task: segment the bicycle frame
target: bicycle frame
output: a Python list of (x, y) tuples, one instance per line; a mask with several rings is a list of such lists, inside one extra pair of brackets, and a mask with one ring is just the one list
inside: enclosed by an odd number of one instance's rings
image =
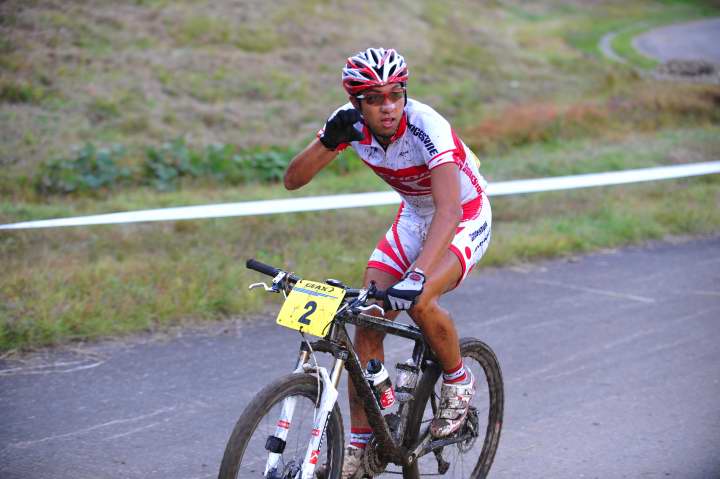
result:
[[(421, 364), (430, 359), (428, 355), (430, 351), (419, 328), (412, 326), (388, 321), (374, 316), (352, 313), (346, 310), (336, 318), (326, 339), (302, 343), (295, 372), (315, 372), (323, 384), (322, 390), (311, 436), (302, 466), (301, 479), (312, 479), (318, 459), (321, 442), (329, 416), (338, 398), (337, 386), (343, 368), (348, 370), (349, 375), (361, 400), (379, 448), (388, 460), (397, 464), (409, 464), (407, 450), (402, 449), (402, 443), (409, 404), (400, 404), (398, 411), (399, 422), (394, 434), (384, 416), (366, 379), (361, 365), (345, 327), (345, 322), (413, 340), (415, 344), (413, 358), (416, 364)], [(284, 440), (287, 435), (287, 430), (292, 420), (295, 398), (287, 398), (284, 403), (276, 431), (276, 436)], [(308, 363), (311, 351), (330, 353), (335, 357), (335, 364), (330, 375), (326, 368), (313, 366)], [(265, 475), (276, 467), (280, 455), (269, 452)], [(415, 447), (409, 450), (415, 452)]]
[(404, 434), (406, 429), (410, 403), (401, 403), (397, 411), (398, 420), (395, 430), (391, 431), (388, 423), (365, 377), (362, 367), (344, 326), (347, 323), (362, 327), (413, 340), (415, 344), (413, 352), (413, 361), (426, 375), (433, 367), (437, 376), (442, 372), (439, 364), (427, 344), (421, 331), (418, 327), (390, 321), (378, 317), (348, 312), (335, 320), (329, 340), (323, 339), (310, 344), (315, 349), (333, 353), (338, 347), (338, 343), (343, 345), (349, 353), (344, 363), (358, 395), (362, 400), (364, 409), (379, 449), (388, 461), (400, 465), (410, 465), (419, 458), (431, 452), (435, 451), (439, 466), (442, 461), (436, 452), (444, 447), (470, 439), (471, 433), (444, 439), (433, 439), (427, 430), (421, 431), (417, 442), (406, 446)]
[[(383, 309), (376, 306), (363, 306), (368, 298), (381, 298), (384, 293), (376, 291), (374, 285), (367, 289), (351, 289), (334, 280), (327, 280), (332, 284), (346, 289), (346, 303), (338, 311), (325, 338), (312, 342), (302, 341), (295, 372), (315, 372), (323, 386), (321, 396), (317, 402), (316, 413), (310, 440), (301, 469), (301, 479), (312, 479), (319, 456), (321, 443), (328, 419), (338, 398), (337, 386), (343, 369), (347, 369), (357, 394), (361, 400), (382, 461), (405, 466), (410, 465), (420, 457), (432, 451), (438, 456), (437, 449), (466, 439), (470, 434), (448, 439), (432, 440), (427, 430), (420, 434), (421, 440), (407, 448), (403, 445), (409, 409), (409, 402), (401, 402), (392, 429), (385, 418), (369, 384), (366, 380), (362, 366), (345, 327), (346, 323), (414, 340), (413, 361), (425, 373), (438, 365), (419, 328), (414, 326), (390, 321), (362, 313), (376, 307), (384, 313)], [(272, 287), (259, 283), (252, 284), (250, 288), (263, 286), (266, 291), (277, 292), (288, 290), (288, 281), (297, 282), (300, 278), (273, 267), (249, 259), (248, 267), (274, 277)], [(284, 442), (294, 412), (295, 398), (286, 398), (276, 429), (275, 437)], [(310, 354), (315, 351), (330, 353), (335, 357), (335, 363), (330, 374), (325, 368), (308, 364)], [(266, 445), (269, 452), (266, 465), (265, 476), (276, 468), (281, 454)], [(442, 460), (440, 456), (437, 461), (440, 467)], [(356, 298), (354, 302), (349, 298)]]
[[(432, 452), (437, 462), (438, 474), (445, 474), (451, 465), (443, 456), (443, 449), (457, 443), (461, 454), (468, 452), (481, 432), (481, 410), (471, 405), (462, 429), (448, 438), (434, 438), (430, 432), (429, 415), (437, 415), (438, 405), (437, 385), (442, 373), (442, 368), (418, 327), (386, 320), (384, 309), (368, 300), (387, 302), (386, 292), (377, 289), (374, 283), (363, 289), (348, 288), (339, 280), (327, 279), (325, 284), (345, 290), (335, 314), (328, 317), (328, 309), (306, 330), (308, 312), (303, 313), (315, 299), (304, 287), (285, 306), (294, 313), (282, 312), (278, 317), (279, 324), (299, 331), (303, 338), (294, 374), (280, 379), (267, 388), (246, 408), (231, 435), (221, 466), (221, 477), (235, 477), (243, 463), (244, 449), (259, 430), (252, 422), (257, 417), (269, 419), (266, 406), (281, 406), (274, 434), (267, 437), (264, 451), (267, 455), (265, 475), (268, 479), (288, 478), (299, 479), (313, 479), (324, 436), (330, 433), (326, 474), (337, 474), (342, 464), (342, 427), (336, 414), (339, 381), (343, 369), (347, 370), (374, 436), (363, 455), (363, 465), (368, 474), (380, 474), (390, 462), (402, 467), (404, 475), (414, 475), (426, 466), (418, 464), (419, 458)], [(412, 362), (398, 363), (397, 368), (410, 374), (410, 381), (396, 385), (398, 408), (395, 412), (383, 411), (378, 403), (346, 328), (347, 324), (409, 339), (414, 342)], [(496, 356), (488, 346), (475, 338), (465, 338), (460, 341), (461, 353), (479, 362), (487, 379), (489, 400), (483, 445), (475, 470), (487, 474), (497, 448), (502, 420), (503, 391), (502, 376)], [(290, 457), (283, 458), (298, 398), (309, 394), (314, 397), (313, 427), (304, 456), (298, 456), (294, 440)], [(271, 286), (264, 283), (251, 283), (250, 288), (263, 287), (267, 292), (289, 294), (301, 279), (293, 273), (251, 259), (246, 262), (247, 267), (273, 278)], [(331, 353), (336, 360), (331, 368), (320, 367), (314, 356), (315, 352)], [(311, 342), (305, 338), (305, 333), (324, 337)], [(300, 430), (299, 444), (304, 444), (305, 430)], [(383, 314), (374, 317), (368, 313), (374, 309)], [(301, 284), (315, 288), (316, 282), (309, 281)], [(253, 455), (247, 462), (256, 464)], [(337, 302), (332, 302), (330, 307), (337, 308)], [(284, 398), (281, 403), (275, 402), (278, 397)], [(318, 381), (314, 388), (311, 381)]]

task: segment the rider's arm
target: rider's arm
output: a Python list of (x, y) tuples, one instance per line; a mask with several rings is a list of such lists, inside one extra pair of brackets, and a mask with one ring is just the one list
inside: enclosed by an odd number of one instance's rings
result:
[(343, 150), (350, 142), (361, 140), (364, 136), (362, 132), (355, 128), (355, 124), (361, 122), (361, 114), (348, 103), (342, 108), (335, 111), (326, 122), (324, 127), (318, 134), (318, 138), (314, 141), (293, 159), (289, 165), (284, 177), (284, 184), (287, 189), (292, 190), (302, 187), (310, 181), (316, 174), (336, 157), (338, 153), (338, 149)]
[(460, 187), (459, 168), (453, 163), (446, 163), (431, 169), (432, 193), (435, 210), (423, 248), (416, 262), (415, 266), (426, 272), (431, 271), (437, 262), (441, 259), (451, 242), (457, 227), (462, 218), (462, 208), (460, 198)]
[(291, 161), (284, 175), (284, 184), (287, 190), (294, 190), (299, 188), (310, 182), (315, 175), (338, 155), (338, 152), (330, 150), (323, 145), (318, 138), (311, 143)]

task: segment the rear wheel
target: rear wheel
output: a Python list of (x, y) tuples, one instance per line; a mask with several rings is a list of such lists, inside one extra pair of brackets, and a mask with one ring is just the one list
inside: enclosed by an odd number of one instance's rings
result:
[[(490, 469), (498, 446), (502, 424), (504, 398), (502, 376), (498, 361), (492, 350), (483, 342), (470, 338), (460, 340), (461, 354), (465, 367), (472, 370), (476, 382), (475, 393), (470, 404), (470, 411), (465, 425), (457, 434), (462, 434), (473, 431), (472, 437), (464, 441), (442, 448), (439, 452), (446, 469), (442, 477), (461, 479), (481, 479), (486, 477)], [(442, 383), (441, 368), (436, 365), (425, 369), (416, 390), (414, 404), (408, 419), (406, 447), (416, 443), (433, 418), (440, 402), (440, 390)], [(418, 459), (412, 466), (403, 467), (403, 478), (413, 479), (427, 475), (437, 475), (442, 472), (435, 454), (430, 453)]]
[[(311, 436), (316, 408), (321, 392), (317, 377), (307, 374), (292, 374), (277, 380), (264, 388), (246, 408), (236, 424), (227, 444), (220, 468), (219, 479), (235, 479), (258, 478), (287, 479), (294, 478), (302, 466)], [(336, 403), (329, 417), (326, 429), (322, 440), (316, 474), (324, 471), (320, 477), (339, 478), (343, 459), (343, 429), (341, 413)], [(284, 443), (274, 437), (284, 403), (287, 398), (295, 398), (294, 413), (288, 427), (287, 436)], [(266, 466), (270, 449), (280, 453), (280, 458), (275, 469), (265, 475)]]

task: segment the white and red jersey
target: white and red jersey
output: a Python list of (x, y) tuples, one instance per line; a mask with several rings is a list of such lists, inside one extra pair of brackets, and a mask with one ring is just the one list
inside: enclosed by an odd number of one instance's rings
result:
[[(379, 176), (400, 194), (406, 206), (421, 216), (433, 215), (435, 209), (431, 191), (431, 170), (440, 165), (454, 162), (460, 170), (460, 194), (464, 212), (463, 219), (468, 219), (477, 215), (481, 207), (481, 195), (488, 185), (479, 172), (476, 157), (455, 133), (448, 122), (438, 113), (430, 107), (416, 100), (408, 99), (397, 131), (386, 151), (361, 121), (354, 126), (365, 133), (362, 140), (340, 145), (339, 151), (351, 145), (362, 160)], [(352, 104), (348, 103), (337, 110), (352, 108)]]

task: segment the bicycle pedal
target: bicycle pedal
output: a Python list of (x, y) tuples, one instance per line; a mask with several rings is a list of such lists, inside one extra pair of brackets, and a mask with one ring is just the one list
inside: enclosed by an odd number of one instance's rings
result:
[(438, 468), (438, 474), (442, 475), (446, 473), (450, 466), (450, 463), (443, 458), (441, 450), (435, 450), (433, 452), (435, 456), (437, 462)]

